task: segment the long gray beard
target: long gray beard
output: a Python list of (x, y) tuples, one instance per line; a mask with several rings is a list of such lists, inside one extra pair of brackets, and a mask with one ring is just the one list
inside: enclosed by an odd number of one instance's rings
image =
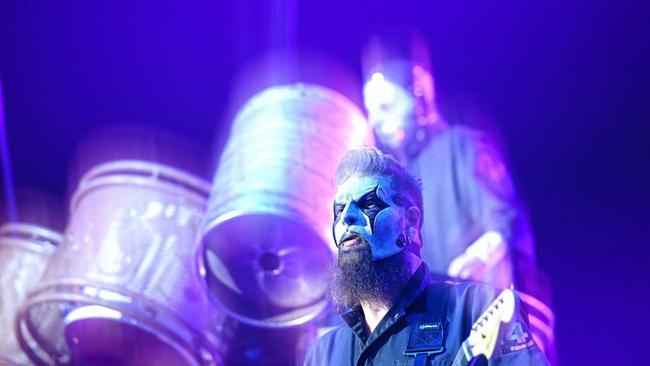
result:
[(340, 252), (338, 258), (336, 267), (333, 272), (332, 286), (330, 290), (331, 298), (339, 311), (359, 306), (361, 300), (373, 303), (374, 302), (386, 303), (392, 301), (400, 292), (410, 277), (410, 267), (405, 251), (391, 257), (376, 261), (373, 261), (369, 245), (365, 242), (361, 247), (349, 252)]

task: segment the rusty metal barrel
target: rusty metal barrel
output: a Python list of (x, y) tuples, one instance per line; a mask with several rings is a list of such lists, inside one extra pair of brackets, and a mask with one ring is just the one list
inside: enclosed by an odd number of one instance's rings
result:
[(63, 243), (51, 260), (42, 281), (30, 294), (20, 310), (16, 327), (19, 339), (33, 361), (38, 364), (57, 365), (140, 365), (144, 364), (201, 366), (219, 364), (219, 344), (214, 321), (217, 317), (210, 307), (195, 270), (195, 258), (198, 229), (205, 211), (209, 187), (204, 181), (175, 168), (150, 162), (125, 160), (109, 162), (95, 166), (83, 176), (71, 200), (71, 215)]
[(15, 317), (29, 290), (39, 282), (48, 262), (62, 239), (61, 234), (47, 228), (32, 224), (15, 222), (4, 224), (0, 228), (0, 331), (2, 338), (0, 345), (0, 365), (29, 365), (29, 360), (26, 354), (21, 350), (20, 345), (14, 334)]
[(326, 289), (328, 285), (327, 271), (334, 257), (331, 242), (332, 201), (335, 192), (334, 173), (339, 160), (352, 147), (373, 143), (370, 128), (360, 109), (343, 94), (322, 85), (310, 83), (293, 83), (268, 87), (246, 101), (236, 115), (215, 175), (202, 237), (202, 248), (199, 254), (200, 271), (211, 299), (228, 315), (248, 325), (269, 328), (291, 327), (306, 323), (318, 316), (327, 308)]

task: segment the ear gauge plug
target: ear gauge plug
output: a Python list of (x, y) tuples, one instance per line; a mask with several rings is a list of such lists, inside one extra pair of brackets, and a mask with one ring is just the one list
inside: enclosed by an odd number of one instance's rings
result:
[(408, 242), (406, 237), (404, 234), (400, 234), (400, 235), (397, 240), (396, 243), (398, 247), (403, 248), (407, 246)]

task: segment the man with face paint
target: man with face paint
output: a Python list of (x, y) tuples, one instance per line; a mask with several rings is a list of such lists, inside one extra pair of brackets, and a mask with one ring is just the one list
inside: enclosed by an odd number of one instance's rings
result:
[[(307, 355), (304, 365), (449, 365), (455, 359), (463, 341), (469, 334), (471, 326), (496, 296), (496, 291), (486, 285), (464, 282), (434, 281), (419, 254), (422, 245), (420, 230), (422, 219), (422, 195), (418, 182), (393, 158), (374, 148), (351, 150), (342, 160), (336, 172), (337, 190), (333, 206), (334, 216), (333, 235), (338, 251), (337, 262), (333, 275), (331, 296), (338, 309), (346, 311), (342, 314), (343, 324), (321, 337)], [(489, 361), (489, 365), (547, 365), (548, 361), (530, 336), (525, 308), (518, 303), (519, 312), (505, 328), (493, 356)]]

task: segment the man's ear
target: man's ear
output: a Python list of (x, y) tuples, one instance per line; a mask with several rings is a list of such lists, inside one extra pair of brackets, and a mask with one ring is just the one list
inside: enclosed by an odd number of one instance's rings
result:
[(409, 242), (416, 244), (411, 246), (410, 250), (414, 252), (419, 258), (420, 254), (420, 249), (422, 245), (420, 234), (421, 213), (419, 209), (415, 206), (411, 206), (406, 210), (407, 228), (407, 234), (409, 238)]
[(415, 206), (410, 206), (406, 211), (406, 217), (409, 229), (414, 228), (416, 232), (419, 230), (421, 219), (421, 214), (419, 209)]

